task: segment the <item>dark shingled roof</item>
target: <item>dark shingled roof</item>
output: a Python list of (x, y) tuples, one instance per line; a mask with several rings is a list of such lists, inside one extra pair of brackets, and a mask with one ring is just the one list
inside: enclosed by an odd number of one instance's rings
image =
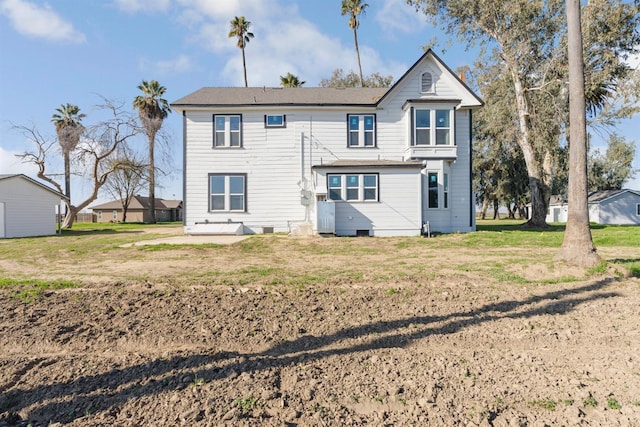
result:
[(294, 88), (253, 87), (249, 88), (233, 87), (204, 87), (190, 94), (171, 103), (172, 107), (179, 109), (186, 107), (244, 106), (315, 106), (319, 105), (328, 106), (356, 105), (369, 106), (375, 106), (378, 101), (389, 89), (385, 88), (324, 88), (320, 87), (306, 88), (302, 87)]
[(361, 167), (373, 167), (380, 168), (389, 167), (396, 168), (400, 167), (405, 168), (422, 168), (422, 161), (404, 161), (382, 160), (350, 160), (347, 159), (343, 160), (338, 160), (330, 163), (326, 163), (319, 165), (314, 165), (313, 168), (334, 168), (344, 167), (348, 168)]

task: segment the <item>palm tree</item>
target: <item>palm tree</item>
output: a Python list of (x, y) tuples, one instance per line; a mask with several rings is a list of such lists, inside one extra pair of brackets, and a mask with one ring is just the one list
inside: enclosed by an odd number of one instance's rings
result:
[(364, 82), (359, 50), (357, 35), (357, 30), (359, 26), (359, 21), (358, 16), (365, 13), (365, 10), (368, 5), (360, 0), (342, 0), (341, 13), (343, 15), (349, 15), (349, 28), (353, 29), (355, 47), (357, 56), (361, 86), (364, 86)]
[(556, 259), (587, 267), (593, 267), (599, 264), (601, 260), (593, 243), (589, 225), (589, 215), (587, 195), (587, 160), (586, 121), (583, 47), (580, 16), (580, 0), (566, 0), (569, 79), (569, 132), (569, 142), (568, 219), (561, 249), (556, 255)]
[(236, 17), (230, 22), (231, 26), (231, 29), (228, 35), (229, 38), (233, 37), (237, 37), (237, 47), (241, 49), (242, 55), (243, 66), (245, 87), (248, 87), (246, 67), (245, 52), (245, 45), (249, 42), (251, 38), (254, 38), (254, 34), (248, 30), (251, 25), (251, 22), (246, 20), (244, 16)]
[(149, 184), (149, 199), (150, 223), (156, 223), (155, 208), (155, 162), (154, 158), (155, 138), (157, 133), (161, 127), (164, 120), (170, 112), (170, 108), (168, 102), (161, 96), (166, 92), (166, 88), (154, 80), (148, 82), (143, 80), (138, 89), (142, 91), (143, 95), (136, 96), (133, 102), (133, 107), (138, 109), (139, 115), (146, 134), (148, 138), (149, 154), (148, 174)]
[(300, 81), (298, 77), (299, 76), (294, 75), (289, 72), (284, 76), (280, 76), (281, 84), (281, 86), (286, 87), (299, 87), (303, 86), (306, 82), (304, 81)]
[(57, 113), (53, 114), (51, 120), (55, 126), (58, 139), (62, 152), (64, 161), (65, 187), (65, 194), (70, 204), (70, 153), (75, 150), (79, 142), (80, 136), (84, 130), (81, 120), (86, 116), (80, 113), (80, 107), (68, 103), (56, 109)]

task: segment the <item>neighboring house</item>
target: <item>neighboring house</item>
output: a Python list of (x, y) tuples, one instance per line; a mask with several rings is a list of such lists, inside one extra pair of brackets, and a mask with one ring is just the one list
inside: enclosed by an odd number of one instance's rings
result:
[(0, 238), (9, 238), (52, 235), (56, 234), (56, 208), (60, 208), (62, 201), (67, 198), (59, 192), (38, 181), (22, 174), (0, 174)]
[(390, 88), (203, 88), (172, 103), (172, 107), (183, 114), (185, 233), (257, 233), (266, 232), (329, 233), (350, 236), (360, 235), (375, 236), (418, 235), (428, 227), (433, 232), (475, 231), (475, 209), (471, 178), (471, 119), (473, 110), (483, 103), (432, 51), (428, 51)]
[[(592, 192), (588, 194), (589, 221), (598, 224), (621, 225), (640, 225), (640, 191), (625, 189), (620, 190), (613, 190)], [(568, 208), (566, 200), (559, 196), (552, 196), (546, 220), (548, 222), (567, 222)]]
[[(155, 201), (156, 221), (163, 222), (182, 221), (182, 200), (166, 200), (156, 197)], [(123, 207), (121, 199), (102, 204), (91, 207), (97, 222), (122, 222), (123, 218)], [(149, 207), (149, 198), (136, 195), (133, 196), (127, 209), (126, 222), (150, 222)]]

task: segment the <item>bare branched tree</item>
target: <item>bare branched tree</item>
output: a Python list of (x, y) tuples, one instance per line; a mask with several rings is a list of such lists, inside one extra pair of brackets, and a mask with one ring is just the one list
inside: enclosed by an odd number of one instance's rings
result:
[[(76, 205), (66, 199), (67, 211), (62, 226), (66, 229), (71, 228), (77, 214), (97, 199), (100, 190), (105, 184), (112, 173), (120, 168), (120, 162), (113, 161), (116, 156), (118, 148), (127, 145), (130, 140), (143, 131), (138, 125), (135, 117), (129, 112), (124, 110), (124, 104), (111, 101), (103, 98), (103, 102), (97, 107), (107, 115), (107, 119), (86, 128), (85, 137), (81, 139), (70, 154), (71, 163), (79, 170), (84, 170), (92, 184), (92, 190), (89, 196), (83, 201)], [(19, 156), (26, 162), (35, 164), (38, 168), (37, 176), (55, 187), (59, 192), (64, 193), (61, 186), (55, 178), (61, 174), (49, 173), (47, 169), (51, 155), (51, 149), (54, 143), (43, 137), (35, 127), (17, 126), (15, 128), (20, 132), (36, 146), (35, 151), (28, 151)]]

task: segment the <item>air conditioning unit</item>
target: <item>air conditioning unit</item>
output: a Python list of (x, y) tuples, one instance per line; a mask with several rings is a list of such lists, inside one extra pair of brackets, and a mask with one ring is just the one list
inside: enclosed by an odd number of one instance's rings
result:
[(317, 232), (320, 234), (335, 234), (335, 203), (330, 200), (328, 201), (321, 201), (317, 202)]

